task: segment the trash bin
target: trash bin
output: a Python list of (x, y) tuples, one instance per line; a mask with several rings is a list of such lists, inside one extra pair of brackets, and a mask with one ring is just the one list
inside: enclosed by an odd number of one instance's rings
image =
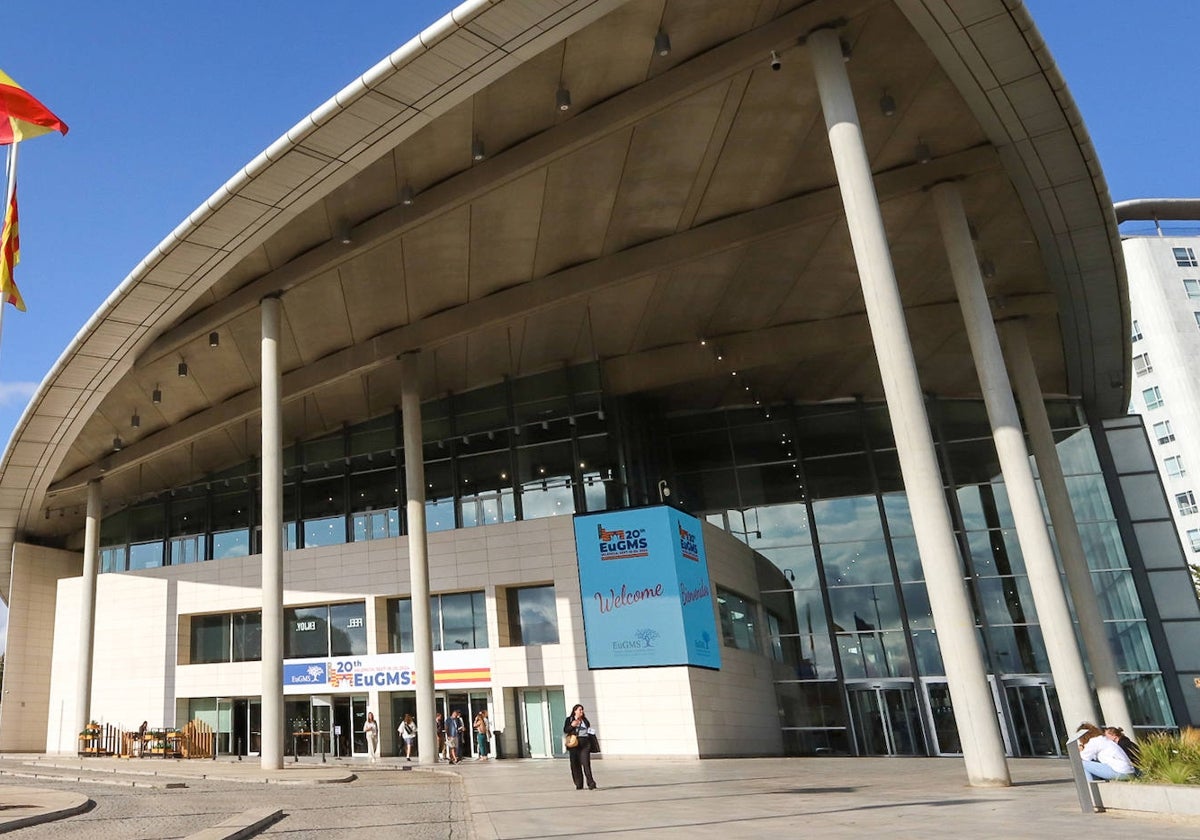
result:
[(494, 757), (498, 760), (504, 757), (502, 749), (502, 730), (493, 730), (493, 744), (495, 756)]

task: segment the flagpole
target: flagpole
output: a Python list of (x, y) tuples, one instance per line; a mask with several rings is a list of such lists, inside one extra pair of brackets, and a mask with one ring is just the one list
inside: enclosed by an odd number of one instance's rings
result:
[[(3, 218), (7, 218), (8, 211), (11, 206), (16, 187), (16, 175), (17, 155), (19, 143), (15, 141), (9, 145), (6, 166), (6, 194), (3, 214)], [(0, 300), (0, 339), (2, 339), (3, 317), (6, 306), (6, 300)], [(0, 225), (4, 224), (0, 220)]]

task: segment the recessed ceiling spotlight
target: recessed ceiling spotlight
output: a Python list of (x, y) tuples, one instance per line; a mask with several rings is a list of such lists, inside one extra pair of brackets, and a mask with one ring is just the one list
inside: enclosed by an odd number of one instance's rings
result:
[(657, 55), (665, 57), (671, 53), (671, 42), (668, 34), (664, 31), (660, 29), (655, 37), (654, 46), (654, 50)]

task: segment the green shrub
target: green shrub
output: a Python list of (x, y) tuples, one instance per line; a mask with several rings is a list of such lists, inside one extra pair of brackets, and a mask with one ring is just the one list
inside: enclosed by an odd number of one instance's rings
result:
[(1144, 782), (1166, 784), (1200, 784), (1200, 741), (1189, 733), (1182, 735), (1156, 733), (1148, 736), (1139, 743), (1139, 764)]

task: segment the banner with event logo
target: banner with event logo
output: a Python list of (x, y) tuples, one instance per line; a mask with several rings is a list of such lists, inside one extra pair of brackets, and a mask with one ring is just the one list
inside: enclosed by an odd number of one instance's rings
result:
[(578, 516), (574, 519), (588, 665), (594, 669), (655, 666), (688, 665), (719, 669), (721, 664), (713, 600), (699, 520), (669, 507), (655, 507)]
[[(370, 691), (412, 691), (420, 678), (413, 667), (414, 657), (413, 653), (402, 653), (284, 660), (284, 693), (289, 695), (317, 693), (356, 693)], [(490, 657), (487, 650), (434, 651), (434, 675), (436, 688), (477, 687), (490, 685)]]

